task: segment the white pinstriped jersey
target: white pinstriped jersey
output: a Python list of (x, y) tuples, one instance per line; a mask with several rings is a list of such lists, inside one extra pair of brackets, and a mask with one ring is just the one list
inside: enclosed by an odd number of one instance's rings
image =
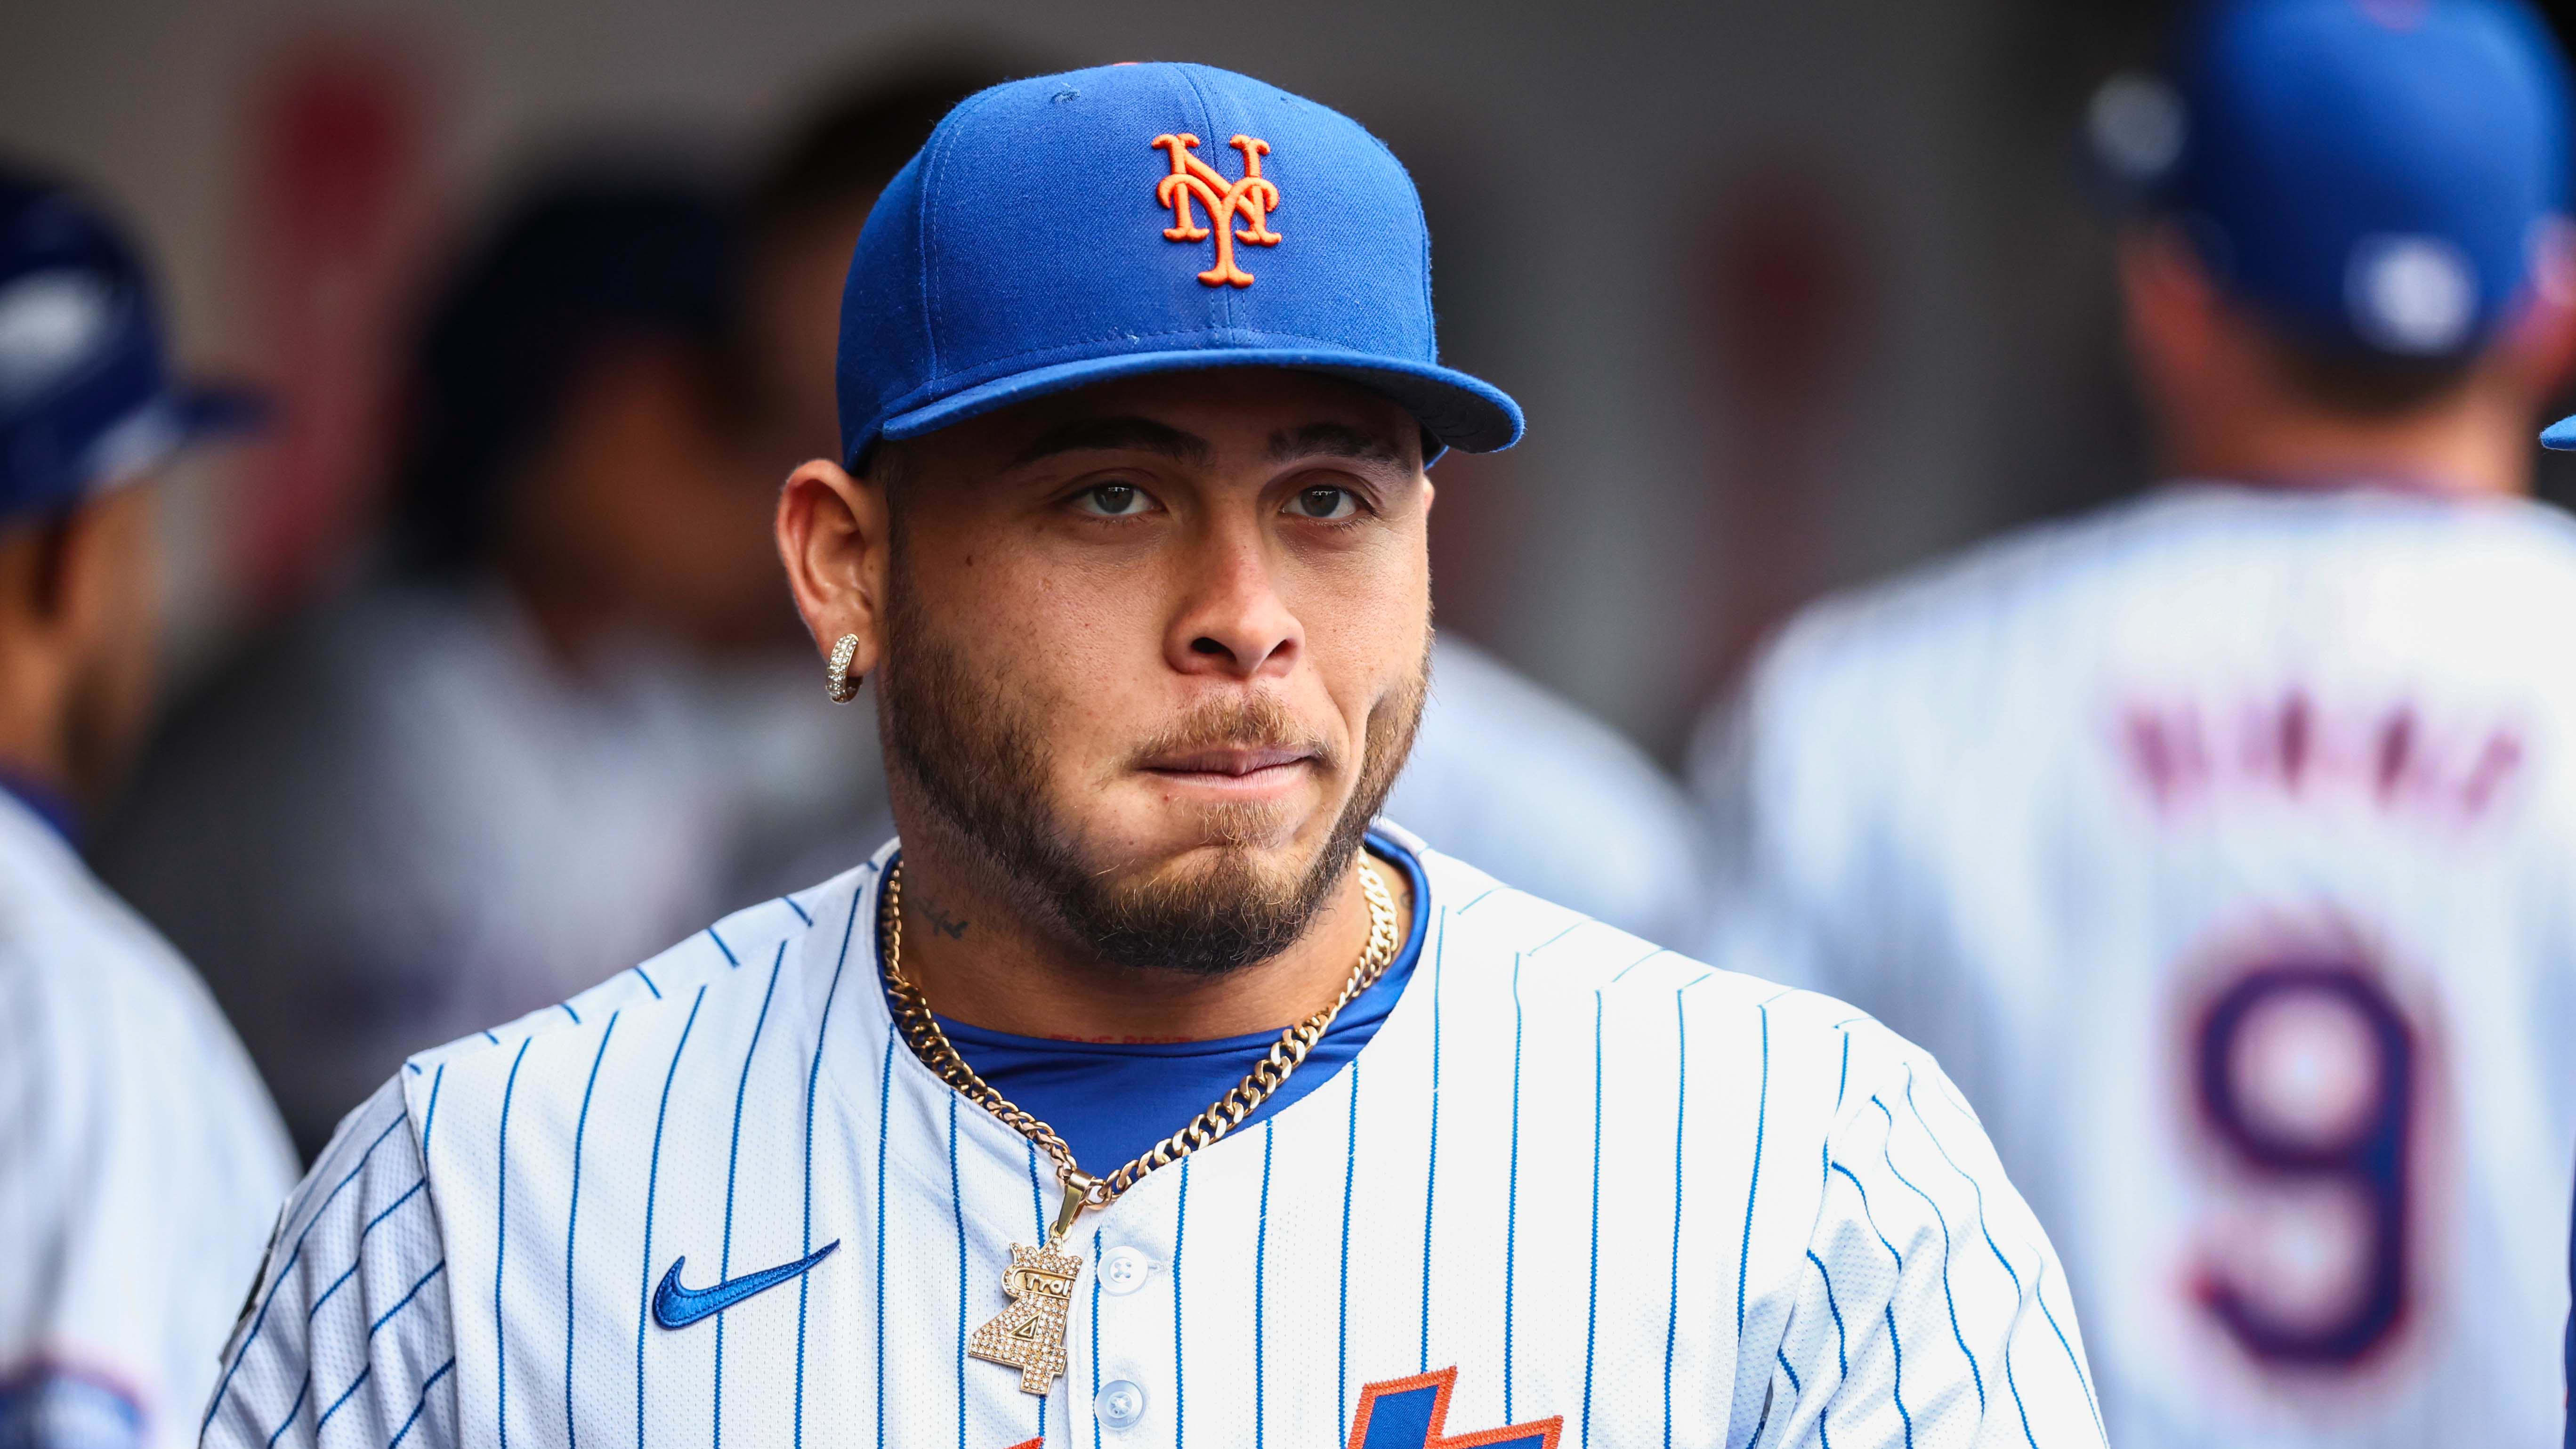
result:
[(181, 1449), (193, 1441), (227, 1331), (294, 1174), (294, 1155), (251, 1066), (200, 982), (149, 928), (88, 874), (67, 844), (15, 799), (0, 794), (0, 1016), (9, 1039), (0, 1049), (0, 1444), (15, 1449)]
[[(1349, 1068), (1263, 1123), (1156, 1173), (1080, 1226), (1064, 1376), (1045, 1397), (1021, 1394), (1016, 1370), (966, 1357), (968, 1335), (999, 1312), (1009, 1244), (1036, 1242), (1055, 1193), (1032, 1146), (941, 1084), (891, 1029), (873, 953), (878, 860), (811, 892), (746, 912), (559, 1009), (420, 1058), (348, 1121), (292, 1205), (208, 1415), (208, 1449), (800, 1445), (1402, 1445), (1502, 1429), (1491, 1445), (2098, 1445), (2078, 1333), (2052, 1253), (1961, 1101), (1927, 1058), (1839, 1004), (1698, 965), (1421, 851), (1429, 885), (1423, 954), (1401, 1001)], [(665, 1328), (649, 1304), (667, 1276), (699, 1292), (787, 1271), (707, 1320)]]
[(2576, 527), (2542, 506), (2362, 492), (2266, 493), (2196, 486), (2016, 538), (1801, 619), (1757, 671), (1735, 735), (1711, 737), (1701, 776), (1734, 822), (1735, 856), (1776, 958), (1936, 1051), (1984, 1113), (2003, 1159), (2069, 1255), (2114, 1441), (2125, 1445), (2544, 1446), (2560, 1442), (2568, 1172), (2576, 1130), (2576, 655)]

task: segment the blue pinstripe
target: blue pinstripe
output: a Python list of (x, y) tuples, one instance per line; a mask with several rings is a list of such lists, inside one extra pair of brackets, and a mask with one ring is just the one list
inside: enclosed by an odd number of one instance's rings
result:
[(577, 1026), (581, 1024), (581, 1020), (578, 1014), (569, 1001), (558, 1003), (559, 1008), (570, 1018), (573, 1024)]
[(1830, 1274), (1821, 1258), (1810, 1248), (1806, 1255), (1818, 1270), (1826, 1293), (1829, 1310), (1837, 1329), (1838, 1377), (1848, 1380), (1847, 1333), (1830, 1280)]
[[(1958, 1318), (1950, 1278), (1951, 1259), (1953, 1246), (1945, 1215), (1931, 1198), (1894, 1166), (1892, 1158), (1893, 1116), (1882, 1100), (1874, 1093), (1870, 1100), (1881, 1112), (1888, 1125), (1888, 1140), (1883, 1143), (1882, 1155), (1892, 1176), (1916, 1195), (1931, 1209), (1942, 1234), (1943, 1250), (1941, 1281), (1954, 1337), (1970, 1365), (1982, 1416), (1986, 1406), (1986, 1394), (1982, 1381), (1982, 1373), (1974, 1354), (1966, 1343)], [(1848, 1034), (1844, 1045), (1848, 1051)]]
[(424, 1113), (423, 1129), (421, 1139), (421, 1153), (426, 1167), (435, 1121), (435, 1115), (443, 1085), (445, 1066), (443, 1061), (434, 1072), (430, 1098)]
[(301, 1412), (310, 1388), (309, 1377), (299, 1385), (299, 1389), (286, 1415), (268, 1436), (266, 1442), (273, 1449), (278, 1440)]
[(1670, 954), (1667, 948), (1660, 947), (1635, 960), (1622, 969), (1611, 978), (1611, 984), (1616, 984), (1636, 968), (1662, 955)]
[(964, 1367), (969, 1336), (966, 1306), (967, 1280), (967, 1248), (962, 1217), (962, 1201), (957, 1144), (958, 1093), (947, 1093), (947, 1149), (952, 1205), (956, 1236), (958, 1273), (957, 1350), (955, 1357), (957, 1372), (957, 1449), (965, 1449), (967, 1392), (965, 1386)]
[(234, 1377), (259, 1339), (276, 1296), (301, 1254), (304, 1244), (330, 1204), (363, 1170), (374, 1150), (398, 1128), (405, 1124), (406, 1116), (399, 1114), (361, 1153), (359, 1159), (322, 1200), (297, 1236), (296, 1244), (274, 1276), (249, 1334), (222, 1377), (201, 1423), (201, 1436), (219, 1411)]
[[(1906, 1098), (1909, 1108), (1936, 1150), (1953, 1172), (1969, 1183), (1974, 1196), (1980, 1232), (1994, 1257), (2013, 1283), (2017, 1297), (2022, 1290), (2019, 1275), (1994, 1241), (1983, 1210), (1982, 1189), (1976, 1179), (1959, 1168), (1923, 1115), (1913, 1095), (1913, 1073), (1908, 1068)], [(2018, 1387), (2011, 1360), (2011, 1335), (2007, 1332), (2003, 1352), (2005, 1376), (2031, 1449), (2038, 1449)]]
[(1503, 1417), (1507, 1423), (1513, 1418), (1514, 1316), (1516, 1265), (1518, 1170), (1520, 1155), (1524, 1019), (1520, 982), (1523, 953), (1515, 953), (1511, 983), (1514, 1022), (1514, 1039), (1510, 1142), (1507, 1173), (1507, 1210), (1502, 1349)]
[(648, 1190), (643, 1233), (643, 1267), (640, 1275), (636, 1359), (637, 1449), (643, 1449), (645, 1434), (645, 1336), (649, 1315), (647, 1308), (653, 1277), (652, 1230), (658, 1190), (659, 1151), (666, 1123), (668, 1100), (681, 1058), (703, 1000), (706, 987), (701, 984), (676, 1045), (661, 1094), (648, 1173)]
[[(730, 1278), (730, 1248), (735, 1206), (741, 1120), (749, 1077), (781, 970), (786, 942), (779, 943), (772, 970), (746, 1051), (739, 1079), (729, 1147), (725, 1206), (720, 1251), (719, 1283)], [(721, 1449), (723, 1381), (726, 1319), (720, 1312), (716, 1317), (712, 1385), (712, 1420), (711, 1445)]]
[(791, 896), (783, 895), (778, 899), (792, 910), (805, 925), (810, 927), (814, 923), (812, 916)]
[(663, 999), (663, 995), (647, 973), (643, 969), (642, 965), (639, 964), (629, 969), (645, 983), (655, 1000)]
[[(1892, 1301), (1883, 1306), (1883, 1315), (1889, 1332), (1893, 1370), (1892, 1396), (1904, 1427), (1906, 1445), (1913, 1445), (1911, 1417), (1902, 1397), (1902, 1340), (1892, 1313)], [(1828, 1159), (1829, 1172), (1839, 1172), (1851, 1183), (1860, 1199), (1865, 1222), (1891, 1256), (1901, 1274), (1904, 1263), (1903, 1256), (1877, 1225), (1863, 1184), (1847, 1166)]]
[[(884, 1430), (885, 1410), (885, 1283), (886, 1203), (885, 1180), (891, 1076), (895, 1045), (894, 1035), (888, 1033), (881, 1074), (875, 1182), (876, 1282), (875, 1314), (874, 1319), (876, 1444), (887, 1443)], [(801, 1407), (802, 1368), (800, 1351), (799, 1378), (799, 1398)], [(808, 1191), (810, 1195), (810, 1146), (809, 1142)]]
[(1254, 1269), (1255, 1335), (1253, 1354), (1255, 1397), (1255, 1449), (1266, 1449), (1266, 1251), (1275, 1120), (1263, 1122), (1263, 1167), (1256, 1232), (1256, 1252)]
[(604, 1029), (585, 1088), (576, 1128), (576, 1137), (571, 1166), (571, 1185), (566, 1237), (566, 1334), (565, 1405), (568, 1449), (577, 1446), (574, 1393), (574, 1353), (577, 1316), (574, 1306), (574, 1290), (580, 1178), (587, 1119), (600, 1068), (621, 1013), (613, 1011)]
[(711, 924), (704, 932), (717, 946), (730, 968), (739, 968), (740, 960)]
[(443, 1272), (446, 1265), (443, 1258), (422, 1274), (399, 1301), (370, 1323), (369, 1334), (371, 1338), (413, 1301), (424, 1287)]
[(1174, 1241), (1170, 1276), (1173, 1288), (1174, 1316), (1174, 1449), (1182, 1449), (1185, 1430), (1185, 1388), (1187, 1380), (1184, 1358), (1182, 1267), (1186, 1222), (1186, 1209), (1192, 1159), (1185, 1157), (1181, 1159), (1176, 1209)]
[(394, 1437), (388, 1442), (387, 1449), (398, 1449), (401, 1444), (426, 1408), (429, 1394), (435, 1385), (454, 1370), (456, 1359), (452, 1357), (425, 1380), (414, 1408)]
[[(1585, 924), (1590, 924), (1589, 919), (1580, 919), (1539, 945), (1528, 949), (1527, 954), (1537, 954), (1560, 941)], [(1509, 1418), (1509, 1413), (1504, 1417)]]
[(1675, 1087), (1676, 1094), (1674, 1215), (1668, 1293), (1667, 1341), (1664, 1358), (1663, 1412), (1663, 1445), (1669, 1449), (1672, 1442), (1672, 1371), (1677, 1349), (1680, 1247), (1684, 1189), (1684, 1150), (1687, 1102), (1687, 1042), (1686, 991), (1708, 977), (1704, 974), (1675, 991), (1677, 1047)]
[(506, 1082), (497, 1133), (495, 1193), (496, 1226), (494, 1296), (496, 1347), (496, 1424), (501, 1449), (507, 1449), (507, 1353), (499, 1346), (506, 1342), (503, 1291), (506, 1262), (507, 1190), (510, 1178), (507, 1153), (508, 1124), (515, 1093), (515, 1083), (532, 1038), (522, 1038)]
[(308, 1310), (308, 1324), (312, 1321), (337, 1291), (355, 1275), (362, 1263), (364, 1242), (377, 1226), (403, 1205), (422, 1193), (426, 1186), (425, 1176), (369, 1220), (362, 1230), (358, 1254), (354, 1256), (350, 1267), (337, 1277), (315, 1301)]
[(368, 1381), (372, 1373), (372, 1362), (361, 1369), (359, 1373), (331, 1406), (322, 1413), (315, 1423), (315, 1434), (317, 1441), (323, 1430), (344, 1404)]
[[(1098, 1353), (1100, 1292), (1099, 1274), (1095, 1272), (1092, 1276), (1093, 1286), (1091, 1313), (1090, 1354), (1092, 1399), (1096, 1403), (1100, 1388), (1100, 1370)], [(1103, 1239), (1100, 1231), (1095, 1229), (1092, 1260), (1096, 1265), (1101, 1256)], [(1093, 1449), (1100, 1449), (1100, 1424), (1096, 1414), (1089, 1416), (1093, 1432)]]
[(1590, 1205), (1590, 1235), (1584, 1380), (1581, 1425), (1581, 1443), (1588, 1449), (1596, 1356), (1600, 1227), (1600, 1177), (1603, 1113), (1604, 1053), (1603, 1049), (1604, 993), (1596, 988), (1595, 1055), (1592, 1171)]
[[(1033, 1216), (1037, 1236), (1032, 1240), (1040, 1245), (1048, 1242), (1042, 1183), (1035, 1144), (1031, 1141), (1026, 1146), (1032, 1196)], [(1047, 1396), (1037, 1396), (1037, 1439), (1042, 1443), (1045, 1436)]]
[[(851, 941), (859, 904), (866, 894), (864, 886), (853, 889), (849, 915), (822, 1011), (818, 1015), (814, 1051), (807, 1088), (804, 1142), (802, 1252), (812, 1252), (812, 1196), (814, 1115), (820, 1067), (828, 1032), (828, 1026)], [(800, 1276), (792, 1442), (796, 1449), (802, 1449), (803, 1406), (810, 1279)], [(879, 1263), (883, 1261), (882, 1247), (884, 1123), (881, 1110), (879, 1176)], [(880, 1338), (882, 1334), (882, 1286), (880, 1282)]]
[(1345, 1177), (1339, 1251), (1337, 1322), (1337, 1399), (1339, 1407), (1338, 1423), (1347, 1423), (1353, 1409), (1348, 1392), (1349, 1250), (1356, 1170), (1356, 1124), (1361, 1064), (1355, 1058), (1348, 1069), (1350, 1094), (1347, 1106)]
[(1739, 1252), (1736, 1303), (1736, 1333), (1741, 1336), (1745, 1319), (1750, 1234), (1759, 1187), (1767, 1120), (1768, 1068), (1769, 1064), (1768, 1001), (1757, 1007), (1760, 1038), (1760, 1074), (1757, 1101), (1756, 1133)]
[(1439, 942), (1435, 947), (1433, 979), (1430, 1112), (1424, 1216), (1419, 1372), (1428, 1372), (1428, 1347), (1432, 1276), (1432, 1243), (1438, 1167), (1441, 1084), (1442, 965), (1445, 959), (1447, 913), (1444, 907), (1439, 924)]

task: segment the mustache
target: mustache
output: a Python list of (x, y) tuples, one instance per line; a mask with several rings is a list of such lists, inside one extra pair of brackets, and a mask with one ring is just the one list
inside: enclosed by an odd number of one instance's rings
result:
[(1217, 749), (1284, 750), (1314, 757), (1327, 771), (1338, 770), (1341, 760), (1333, 744), (1306, 726), (1277, 696), (1265, 693), (1207, 699), (1194, 706), (1171, 725), (1142, 741), (1128, 758), (1129, 769), (1141, 769), (1170, 756)]

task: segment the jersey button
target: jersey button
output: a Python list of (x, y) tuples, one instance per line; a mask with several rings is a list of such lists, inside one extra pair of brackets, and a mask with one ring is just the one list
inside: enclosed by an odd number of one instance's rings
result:
[(1095, 1400), (1095, 1413), (1100, 1422), (1113, 1430), (1122, 1430), (1132, 1427), (1143, 1418), (1145, 1410), (1145, 1395), (1143, 1389), (1133, 1381), (1117, 1380), (1103, 1386)]
[(1101, 1285), (1112, 1295), (1127, 1295), (1143, 1286), (1152, 1271), (1152, 1262), (1139, 1250), (1130, 1246), (1121, 1246), (1105, 1251), (1100, 1260)]

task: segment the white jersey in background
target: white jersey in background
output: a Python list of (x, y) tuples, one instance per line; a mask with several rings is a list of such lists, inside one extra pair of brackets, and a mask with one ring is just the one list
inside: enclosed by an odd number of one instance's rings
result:
[(0, 1444), (13, 1449), (183, 1449), (196, 1441), (200, 1408), (214, 1382), (222, 1347), (295, 1170), (285, 1135), (241, 1048), (193, 974), (151, 930), (92, 878), (59, 835), (15, 799), (0, 795), (0, 1104)]
[(1688, 796), (1672, 776), (1616, 731), (1454, 634), (1442, 633), (1434, 648), (1431, 689), (1412, 754), (1387, 799), (1386, 814), (1404, 821), (1435, 845), (1506, 882), (1655, 942), (1689, 944), (1704, 930), (1709, 893), (1705, 837)]
[(418, 1058), (345, 1125), (289, 1208), (208, 1415), (207, 1449), (793, 1445), (1018, 1446), (1490, 1446), (2099, 1445), (2074, 1317), (2049, 1245), (1931, 1060), (1841, 1004), (1702, 966), (1420, 850), (1428, 883), (1418, 961), (1395, 1008), (1348, 1068), (1264, 1121), (1153, 1174), (1077, 1227), (1062, 1376), (1033, 1396), (1012, 1368), (968, 1359), (969, 1335), (1000, 1312), (1010, 1244), (1038, 1242), (1056, 1193), (1032, 1146), (925, 1069), (889, 1022), (876, 954), (878, 860), (817, 889), (746, 911), (561, 1007)]
[(2381, 492), (2267, 493), (2198, 486), (2008, 540), (1904, 582), (1810, 611), (1760, 665), (1739, 715), (1704, 735), (1701, 774), (1731, 845), (1741, 927), (1803, 962), (1798, 979), (1848, 998), (1938, 1054), (1983, 1114), (2003, 1160), (2067, 1253), (2115, 1444), (2176, 1445), (2557, 1445), (2563, 1416), (2558, 1347), (2567, 1316), (2565, 1184), (2576, 1113), (2576, 527), (2521, 501), (2459, 502)]

